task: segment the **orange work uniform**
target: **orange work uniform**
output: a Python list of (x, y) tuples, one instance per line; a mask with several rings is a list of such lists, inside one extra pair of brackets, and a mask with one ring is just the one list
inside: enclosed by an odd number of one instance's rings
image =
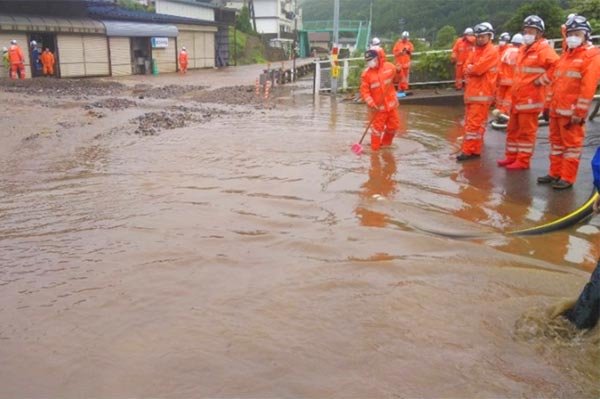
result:
[(50, 76), (54, 75), (54, 70), (55, 58), (52, 52), (48, 50), (45, 50), (40, 57), (43, 68), (43, 72), (44, 76)]
[(183, 50), (181, 50), (179, 54), (179, 58), (180, 70), (182, 73), (186, 73), (187, 72), (188, 64), (188, 56), (187, 51)]
[(15, 44), (10, 46), (8, 53), (9, 57), (11, 79), (16, 79), (18, 73), (21, 79), (25, 79), (25, 68), (24, 64), (25, 62), (25, 58), (23, 52), (19, 46)]
[(470, 52), (472, 52), (474, 48), (474, 44), (470, 41), (469, 41), (466, 36), (456, 40), (453, 46), (451, 55), (451, 59), (454, 64), (455, 62), (455, 87), (458, 89), (462, 89), (463, 85), (463, 75), (464, 63), (468, 57)]
[(488, 118), (489, 109), (493, 101), (496, 88), (497, 73), (499, 60), (498, 49), (489, 41), (485, 46), (477, 46), (465, 63), (464, 72), (467, 82), (464, 97), (464, 101), (466, 106), (465, 115), (465, 132), (461, 150), (465, 155), (481, 154), (483, 144), (483, 140)]
[(409, 87), (409, 76), (411, 61), (411, 56), (414, 50), (413, 44), (407, 39), (399, 39), (396, 43), (393, 49), (397, 71), (397, 77), (398, 89), (401, 91), (406, 91)]
[(519, 50), (512, 89), (512, 107), (507, 128), (505, 159), (498, 162), (500, 166), (505, 166), (509, 169), (528, 169), (534, 149), (538, 127), (538, 115), (544, 109), (545, 89), (550, 83), (550, 70), (556, 63), (559, 57), (545, 39), (539, 39), (528, 46), (522, 46)]
[(394, 137), (400, 126), (400, 119), (398, 107), (398, 101), (393, 82), (396, 75), (396, 67), (391, 63), (386, 61), (385, 53), (383, 49), (377, 49), (378, 63), (377, 68), (368, 68), (364, 70), (361, 76), (360, 94), (365, 103), (376, 113), (370, 117), (372, 118), (371, 145), (372, 150), (377, 150), (382, 146), (387, 146), (391, 145)]
[(505, 45), (501, 53), (498, 74), (498, 85), (496, 97), (496, 107), (502, 114), (509, 115), (512, 103), (511, 94), (511, 88), (512, 88), (518, 53), (518, 48), (511, 45)]
[(576, 116), (585, 120), (600, 78), (600, 49), (588, 44), (584, 44), (574, 49), (568, 49), (562, 54), (553, 71), (553, 79), (547, 99), (550, 111), (550, 130), (549, 135), (551, 146), (549, 175), (563, 180), (573, 184), (576, 180), (582, 150), (585, 131), (583, 124), (570, 124), (571, 117)]

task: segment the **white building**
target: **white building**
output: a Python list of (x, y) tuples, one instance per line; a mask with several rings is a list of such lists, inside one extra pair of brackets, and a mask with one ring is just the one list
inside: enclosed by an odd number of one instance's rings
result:
[(197, 19), (207, 21), (215, 21), (215, 10), (216, 6), (214, 5), (212, 0), (155, 0), (155, 5), (156, 13)]
[(256, 29), (258, 33), (268, 35), (274, 35), (278, 38), (292, 37), (295, 30), (295, 13), (298, 13), (298, 24), (297, 28), (300, 29), (302, 25), (301, 10), (297, 8), (296, 0), (254, 0), (254, 8), (256, 20)]

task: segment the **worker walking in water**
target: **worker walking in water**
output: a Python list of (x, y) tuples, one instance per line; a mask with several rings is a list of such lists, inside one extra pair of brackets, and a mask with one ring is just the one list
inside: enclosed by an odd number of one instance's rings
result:
[(409, 39), (409, 32), (404, 31), (401, 37), (394, 46), (393, 50), (397, 71), (397, 75), (396, 79), (399, 93), (405, 92), (409, 87), (409, 76), (411, 60), (411, 56), (414, 50), (414, 46)]
[(466, 86), (464, 96), (464, 101), (466, 106), (465, 115), (465, 132), (460, 154), (455, 159), (460, 162), (480, 157), (482, 150), (489, 110), (494, 98), (496, 87), (497, 70), (499, 61), (498, 50), (492, 43), (494, 31), (490, 23), (484, 22), (475, 26), (474, 31), (476, 38), (476, 45), (475, 49), (466, 60), (463, 73), (466, 79)]
[(566, 189), (572, 187), (576, 180), (585, 134), (584, 122), (593, 99), (600, 76), (600, 50), (588, 43), (592, 31), (591, 26), (587, 19), (582, 16), (573, 16), (566, 21), (566, 45), (567, 49), (561, 56), (553, 70), (552, 84), (549, 91), (547, 102), (550, 108), (544, 111), (550, 118), (549, 137), (551, 145), (549, 174), (536, 180), (541, 184), (551, 184), (554, 189)]
[(367, 67), (363, 72), (361, 76), (360, 94), (362, 98), (368, 106), (370, 111), (371, 125), (371, 149), (375, 151), (382, 147), (390, 146), (400, 126), (400, 117), (398, 107), (398, 101), (393, 83), (396, 73), (396, 68), (394, 64), (386, 61), (385, 53), (382, 49), (366, 51), (365, 56)]
[(474, 50), (475, 37), (473, 33), (473, 29), (469, 27), (470, 28), (466, 28), (461, 38), (458, 38), (453, 45), (451, 56), (451, 62), (455, 64), (455, 88), (458, 90), (462, 90), (463, 86), (463, 69), (464, 63), (469, 55), (470, 52)]
[(182, 47), (181, 52), (180, 50), (179, 56), (180, 72), (184, 74), (187, 72), (188, 64), (188, 54), (186, 48), (187, 47)]
[(52, 52), (51, 52), (49, 48), (46, 48), (40, 57), (43, 68), (43, 75), (46, 76), (53, 76), (54, 74), (54, 70), (55, 58)]
[(512, 105), (509, 122), (507, 128), (505, 158), (497, 161), (498, 165), (511, 170), (518, 170), (529, 169), (534, 150), (538, 127), (538, 116), (544, 108), (546, 87), (551, 83), (548, 72), (558, 60), (558, 55), (543, 37), (545, 30), (544, 20), (535, 15), (526, 17), (523, 23), (523, 33), (524, 45), (519, 50), (514, 80), (512, 88)]
[(20, 79), (25, 79), (25, 58), (22, 49), (18, 45), (15, 39), (11, 40), (11, 45), (8, 50), (8, 59), (9, 57), (11, 79), (17, 79), (17, 74)]

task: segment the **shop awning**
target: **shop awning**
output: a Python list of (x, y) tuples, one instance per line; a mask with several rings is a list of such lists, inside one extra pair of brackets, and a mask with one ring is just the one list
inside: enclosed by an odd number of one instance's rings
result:
[(178, 28), (173, 25), (132, 22), (116, 21), (102, 21), (106, 29), (107, 36), (118, 37), (178, 37)]
[(0, 31), (33, 32), (93, 33), (105, 34), (105, 27), (99, 22), (91, 19), (83, 18), (62, 18), (34, 16), (12, 15), (0, 15)]

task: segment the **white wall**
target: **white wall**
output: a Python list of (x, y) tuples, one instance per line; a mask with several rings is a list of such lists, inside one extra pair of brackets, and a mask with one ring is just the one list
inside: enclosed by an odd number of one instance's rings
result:
[(275, 34), (279, 32), (278, 27), (278, 19), (274, 18), (270, 18), (272, 19), (257, 19), (256, 22), (257, 27), (257, 32), (261, 34)]
[(254, 8), (256, 17), (279, 17), (279, 0), (254, 0)]
[(215, 21), (214, 9), (212, 8), (192, 5), (164, 0), (156, 0), (156, 12), (162, 14), (206, 20), (211, 21)]

